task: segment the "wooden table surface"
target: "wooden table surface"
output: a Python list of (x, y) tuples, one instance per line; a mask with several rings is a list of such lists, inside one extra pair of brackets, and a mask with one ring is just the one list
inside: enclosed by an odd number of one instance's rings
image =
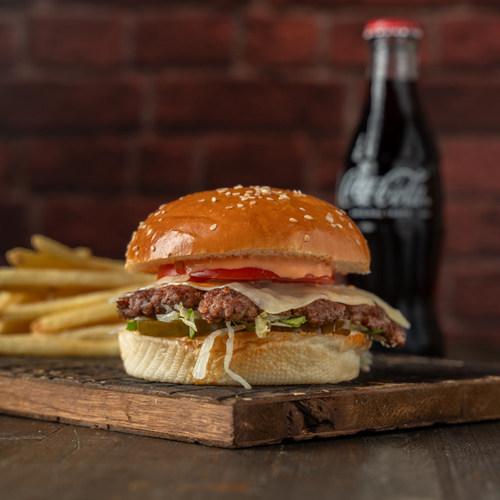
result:
[[(198, 445), (0, 415), (0, 498), (11, 499), (161, 499), (288, 499), (382, 499), (386, 500), (475, 499), (499, 500), (500, 496), (500, 421), (359, 434), (353, 436), (236, 450), (212, 448)], [(499, 359), (500, 345), (481, 347), (455, 343), (449, 351), (449, 357), (473, 360), (495, 361)]]

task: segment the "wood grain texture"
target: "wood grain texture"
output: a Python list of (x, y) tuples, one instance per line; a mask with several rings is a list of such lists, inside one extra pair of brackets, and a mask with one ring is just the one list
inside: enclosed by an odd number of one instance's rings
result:
[(166, 498), (176, 500), (289, 500), (345, 498), (352, 500), (498, 500), (500, 491), (500, 422), (492, 422), (368, 433), (325, 440), (316, 440), (237, 450), (223, 449), (133, 435), (0, 415), (0, 490), (5, 498), (20, 500), (36, 499), (81, 500), (129, 500)]
[(259, 387), (248, 391), (242, 388), (187, 386), (142, 381), (126, 375), (118, 360), (30, 359), (0, 358), (0, 410), (5, 413), (106, 429), (226, 447), (246, 447), (290, 440), (302, 440), (351, 434), (366, 430), (382, 430), (429, 425), (442, 422), (455, 423), (500, 418), (500, 365), (468, 364), (459, 361), (433, 360), (403, 356), (379, 356), (372, 371), (351, 382), (333, 385)]

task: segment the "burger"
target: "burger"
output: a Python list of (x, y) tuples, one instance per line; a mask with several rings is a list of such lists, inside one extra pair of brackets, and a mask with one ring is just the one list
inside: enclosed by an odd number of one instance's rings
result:
[(125, 267), (132, 272), (157, 273), (158, 281), (153, 285), (119, 297), (117, 305), (121, 316), (129, 321), (127, 328), (119, 333), (120, 350), (125, 369), (129, 375), (149, 380), (183, 384), (225, 385), (269, 385), (335, 383), (352, 379), (358, 376), (373, 340), (390, 347), (404, 345), (408, 322), (401, 314), (375, 295), (353, 287), (335, 283), (334, 276), (350, 273), (369, 274), (370, 254), (365, 238), (345, 212), (326, 202), (300, 192), (256, 186), (247, 187), (236, 186), (193, 194), (162, 206), (139, 225), (128, 246)]

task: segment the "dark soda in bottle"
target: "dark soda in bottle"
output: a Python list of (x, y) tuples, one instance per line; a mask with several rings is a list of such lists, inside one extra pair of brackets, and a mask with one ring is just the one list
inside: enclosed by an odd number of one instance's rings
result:
[(371, 45), (371, 58), (365, 103), (361, 118), (348, 151), (345, 171), (338, 181), (337, 202), (357, 224), (367, 240), (371, 251), (371, 274), (365, 276), (351, 275), (348, 279), (351, 284), (375, 293), (402, 311), (411, 324), (405, 346), (394, 350), (419, 355), (442, 356), (442, 338), (433, 303), (433, 295), (437, 277), (442, 231), (442, 196), (438, 164), (438, 152), (418, 99), (417, 84), (417, 57), (418, 41), (422, 34), (421, 29), (415, 22), (395, 19), (379, 19), (368, 22), (362, 35)]

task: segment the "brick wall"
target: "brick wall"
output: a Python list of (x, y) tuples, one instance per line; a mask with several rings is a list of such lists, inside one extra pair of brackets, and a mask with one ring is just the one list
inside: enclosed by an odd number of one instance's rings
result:
[(448, 335), (500, 335), (500, 255), (500, 2), (493, 0), (73, 0), (0, 0), (0, 251), (28, 243), (29, 235), (39, 231), (72, 245), (91, 245), (98, 254), (121, 257), (130, 234), (140, 220), (158, 205), (191, 191), (226, 185), (258, 183), (300, 189), (332, 200), (334, 184), (350, 132), (358, 118), (367, 53), (360, 34), (364, 21), (377, 16), (401, 16), (419, 19), (427, 33), (422, 45), (421, 93), (440, 143), (446, 199), (447, 241), (443, 261), (439, 299), (442, 321)]

